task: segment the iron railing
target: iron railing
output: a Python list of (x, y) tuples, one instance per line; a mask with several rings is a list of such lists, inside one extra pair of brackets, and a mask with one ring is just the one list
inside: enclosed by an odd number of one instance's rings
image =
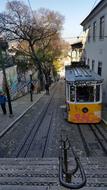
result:
[[(71, 145), (68, 138), (67, 137), (64, 141), (61, 136), (60, 156), (59, 154), (59, 180), (61, 185), (67, 188), (74, 189), (78, 189), (83, 187), (86, 183), (86, 176), (84, 170), (80, 161), (77, 155), (71, 146)], [(68, 150), (71, 150), (75, 161), (75, 168), (70, 171), (68, 168)], [(82, 179), (80, 183), (78, 181), (77, 184), (74, 184), (72, 181), (72, 176), (74, 176), (74, 175), (79, 169), (80, 171), (81, 177)]]

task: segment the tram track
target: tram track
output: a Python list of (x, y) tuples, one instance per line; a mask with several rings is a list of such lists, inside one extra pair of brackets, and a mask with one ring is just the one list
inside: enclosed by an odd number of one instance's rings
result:
[(102, 126), (101, 129), (104, 133), (107, 133), (107, 127), (104, 122), (102, 122), (99, 124), (101, 125), (97, 124), (100, 128), (100, 125)]
[[(96, 138), (96, 139), (100, 145), (103, 151), (105, 156), (107, 156), (107, 150), (106, 146), (105, 146), (103, 141), (105, 141), (107, 144), (107, 140), (103, 133), (101, 131), (96, 124), (90, 124), (88, 125)], [(97, 130), (96, 131), (96, 129), (97, 129)], [(100, 137), (99, 138), (99, 136), (100, 136)]]
[[(40, 127), (41, 123), (42, 123), (47, 111), (48, 107), (50, 103), (50, 101), (48, 105), (46, 105), (46, 106), (42, 111), (42, 112), (39, 116), (38, 118), (35, 122), (31, 128), (30, 132), (25, 136), (25, 140), (24, 138), (23, 141), (15, 154), (15, 157), (21, 157), (19, 156), (26, 157), (27, 155), (29, 150), (34, 138), (35, 138), (36, 135)], [(25, 147), (26, 145), (26, 149)]]
[(77, 123), (77, 127), (82, 141), (85, 152), (87, 157), (91, 156), (90, 155), (90, 150), (86, 140), (85, 136), (84, 136), (79, 123), (78, 125)]
[[(31, 128), (30, 132), (28, 133), (23, 141), (15, 154), (15, 157), (27, 157), (27, 156), (32, 145), (34, 140), (36, 137), (40, 129), (45, 117), (46, 117), (47, 112), (51, 103), (52, 103), (53, 95), (54, 97), (55, 89), (50, 99), (43, 109), (41, 113)], [(52, 116), (52, 112), (50, 115), (50, 120), (48, 117), (49, 121), (48, 125), (47, 129), (48, 128), (45, 141), (44, 145), (43, 150), (40, 157), (44, 157), (45, 152), (46, 148), (47, 140), (48, 140), (49, 132), (51, 124)]]
[[(37, 137), (39, 132), (39, 131), (41, 127), (41, 125), (44, 119), (45, 115), (44, 116), (39, 123), (38, 126), (37, 126), (37, 122), (34, 127), (36, 126), (38, 127), (34, 128), (29, 135), (28, 133), (28, 136), (27, 136), (25, 141), (22, 144), (20, 148), (20, 150), (19, 148), (15, 157), (26, 157), (31, 154), (29, 152), (34, 141), (34, 139), (39, 138)], [(39, 152), (39, 157), (44, 157), (47, 144), (49, 134), (51, 123), (52, 118), (52, 114), (51, 113), (49, 123), (47, 127), (48, 129), (45, 137), (45, 141), (42, 149), (44, 149), (41, 151), (41, 155)], [(35, 148), (36, 150), (36, 147)]]
[(43, 151), (42, 154), (42, 158), (45, 157), (45, 153), (47, 145), (49, 134), (52, 120), (53, 114), (53, 112), (52, 112), (49, 124), (47, 135), (44, 145)]
[[(0, 157), (41, 157), (39, 158), (45, 157), (58, 156), (59, 139), (61, 132), (67, 134), (70, 140), (72, 145), (79, 155), (88, 157), (107, 156), (107, 151), (106, 147), (107, 143), (107, 139), (106, 137), (107, 131), (105, 127), (99, 124), (71, 124), (64, 120), (63, 116), (63, 112), (60, 107), (63, 101), (57, 94), (63, 90), (59, 88), (52, 89), (50, 96), (45, 96), (34, 106), (10, 129), (7, 133), (0, 138)], [(31, 119), (32, 123), (29, 123)]]
[(85, 124), (87, 125), (81, 124), (77, 124), (77, 128), (80, 136), (81, 142), (80, 151), (82, 147), (82, 144), (84, 149), (84, 150), (87, 157), (91, 157), (100, 155), (107, 156), (107, 140), (106, 136), (102, 130), (101, 126), (99, 126), (96, 124)]
[(101, 126), (100, 128), (95, 124), (94, 124), (96, 128), (105, 141), (107, 144), (107, 139), (101, 130)]
[[(32, 131), (33, 137), (31, 137), (32, 135), (29, 136), (29, 137), (31, 140), (32, 141), (28, 140), (29, 144), (29, 146), (26, 142), (27, 150), (23, 150), (22, 148), (22, 153), (19, 154), (18, 157), (31, 157), (33, 155), (34, 157), (38, 157), (42, 158), (48, 155), (48, 151), (50, 151), (50, 147), (47, 145), (52, 143), (50, 143), (51, 136), (49, 135), (52, 135), (52, 130), (53, 130), (51, 126), (52, 126), (53, 119), (54, 117), (52, 116), (56, 113), (56, 109), (58, 105), (55, 106), (55, 98), (54, 96), (56, 95), (57, 87), (53, 92), (50, 100), (48, 104), (46, 109), (43, 110), (44, 113), (42, 118), (40, 115), (39, 119), (39, 123), (37, 128), (36, 126), (36, 130), (38, 127), (38, 130), (34, 131), (36, 132)], [(37, 125), (37, 124), (38, 123), (34, 124)], [(35, 152), (34, 150), (35, 148)], [(38, 150), (40, 151), (37, 151)]]
[[(27, 117), (29, 117), (30, 110), (19, 120), (11, 127), (13, 128), (8, 129), (7, 133), (5, 130), (5, 134), (0, 138), (0, 154), (1, 153), (0, 157), (2, 157), (2, 153), (1, 152), (5, 152), (3, 154), (6, 152), (7, 156), (10, 157), (27, 157), (29, 150), (37, 133), (38, 133), (39, 129), (43, 122), (48, 110), (50, 105), (51, 105), (52, 101), (54, 95), (56, 90), (56, 85), (52, 92), (50, 96), (46, 96), (47, 102), (44, 103), (46, 104), (42, 106), (42, 110), (40, 111), (39, 112), (35, 119), (32, 122), (28, 128), (28, 129), (21, 139), (20, 137), (20, 142), (14, 145), (15, 147), (14, 149), (13, 147), (13, 152), (11, 151), (10, 150), (8, 151), (12, 153), (9, 156), (5, 149), (3, 148), (5, 144), (9, 144), (5, 142), (7, 141), (10, 142), (14, 142), (14, 141), (11, 136), (15, 136), (12, 134), (16, 133), (15, 131), (21, 128), (20, 124), (23, 118), (25, 121)], [(49, 120), (47, 128), (48, 128), (47, 133), (45, 136), (44, 146), (43, 148), (43, 152), (41, 153), (41, 157), (44, 157), (47, 144), (52, 119), (53, 111), (49, 113), (49, 117), (48, 118)], [(35, 108), (31, 108), (31, 110), (33, 109)], [(7, 145), (6, 145), (7, 147), (9, 146)], [(34, 112), (33, 110), (32, 113)], [(25, 120), (24, 118), (25, 116)], [(50, 120), (49, 118), (50, 116)], [(18, 124), (19, 122), (19, 126)], [(54, 102), (53, 103), (54, 105)]]

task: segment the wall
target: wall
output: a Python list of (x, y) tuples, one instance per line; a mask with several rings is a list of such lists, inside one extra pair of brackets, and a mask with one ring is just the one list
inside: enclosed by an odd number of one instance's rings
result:
[[(5, 69), (6, 73), (7, 80), (9, 88), (9, 91), (11, 96), (11, 100), (15, 99), (23, 95), (24, 95), (29, 92), (30, 86), (30, 79), (29, 72), (24, 73), (26, 74), (21, 74), (20, 72), (20, 76), (18, 77), (17, 70), (17, 66), (13, 66)], [(0, 71), (0, 90), (6, 91), (5, 90), (5, 84), (4, 84), (2, 71)], [(36, 86), (38, 80), (37, 79), (37, 72), (33, 72), (35, 73), (32, 73), (32, 79), (35, 86)], [(18, 80), (19, 77), (21, 78), (20, 83)]]
[[(88, 30), (86, 30), (85, 34), (86, 40), (86, 42), (84, 42), (85, 53), (85, 57), (86, 61), (90, 60), (90, 67), (92, 70), (92, 60), (96, 61), (95, 62), (94, 70), (97, 74), (98, 70), (98, 62), (102, 62), (102, 78), (104, 78), (103, 93), (103, 99), (104, 103), (107, 103), (107, 71), (107, 23), (107, 7), (105, 7), (96, 15), (86, 24), (85, 24), (84, 28), (88, 28), (90, 24), (91, 28), (90, 33), (90, 42), (88, 42), (87, 36)], [(103, 15), (105, 18), (105, 27), (104, 25), (105, 30), (104, 39), (99, 39), (100, 20), (100, 19)], [(93, 41), (93, 23), (95, 20), (97, 24), (96, 25), (97, 29), (96, 30), (96, 41)]]

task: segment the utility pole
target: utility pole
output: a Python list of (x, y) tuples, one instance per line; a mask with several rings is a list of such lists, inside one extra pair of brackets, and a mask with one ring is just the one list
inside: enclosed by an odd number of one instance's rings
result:
[(11, 104), (11, 100), (8, 86), (7, 79), (6, 75), (4, 62), (2, 54), (2, 51), (6, 52), (6, 50), (8, 47), (8, 43), (6, 41), (0, 40), (0, 60), (2, 68), (4, 81), (6, 93), (7, 97), (9, 110), (10, 116), (13, 116), (13, 113)]
[(29, 70), (30, 82), (30, 101), (33, 102), (33, 95), (32, 82), (32, 72), (33, 71)]

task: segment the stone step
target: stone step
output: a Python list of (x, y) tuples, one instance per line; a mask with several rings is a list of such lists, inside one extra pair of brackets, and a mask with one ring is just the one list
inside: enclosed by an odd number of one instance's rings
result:
[(56, 163), (54, 164), (58, 163), (58, 158), (0, 158), (0, 164), (4, 164), (2, 163), (6, 164), (4, 165), (8, 164), (6, 165), (10, 164), (14, 165), (15, 164), (33, 164), (31, 165), (36, 164), (49, 164), (47, 165), (52, 164)]
[[(11, 186), (6, 186), (0, 187), (0, 190), (69, 190), (71, 189), (67, 189), (65, 188), (60, 186), (60, 187), (53, 186), (51, 187), (47, 187), (49, 186), (43, 187), (39, 186), (35, 188), (34, 186), (28, 186), (30, 187), (26, 186), (22, 187), (24, 186), (14, 186), (16, 187), (9, 185)], [(85, 188), (81, 188), (81, 190), (107, 190), (107, 188), (105, 187), (101, 188), (103, 187), (100, 188), (99, 186), (99, 188), (97, 187), (89, 187), (91, 188), (87, 187), (83, 187)]]
[[(29, 186), (31, 187), (25, 186), (26, 187), (18, 186), (14, 186), (16, 187), (10, 186), (3, 186), (5, 187), (0, 187), (0, 190), (70, 190), (63, 187), (57, 187), (57, 189), (55, 185), (55, 187), (41, 187), (41, 186), (34, 188), (36, 187)], [(93, 187), (88, 188), (90, 187), (84, 187), (86, 188), (82, 188), (82, 190), (107, 190), (107, 188), (105, 187), (101, 188), (103, 187), (100, 188), (96, 187), (93, 188)]]
[[(27, 189), (32, 190), (34, 189), (39, 190), (63, 190), (67, 189), (59, 185), (59, 163), (58, 158), (28, 158), (1, 158), (0, 161), (0, 190), (23, 190)], [(80, 158), (80, 160), (82, 164), (86, 174), (87, 180), (86, 186), (81, 189), (86, 190), (103, 190), (107, 189), (107, 159), (106, 157), (93, 158), (87, 158), (83, 157), (85, 158)], [(79, 170), (72, 179), (73, 183), (81, 182), (81, 176)], [(70, 158), (69, 161), (71, 167), (69, 168), (74, 168), (75, 164), (74, 158)]]
[[(35, 188), (34, 186), (29, 186), (31, 187), (27, 186), (23, 186), (25, 187), (21, 186), (15, 186), (15, 187), (11, 185), (7, 185), (9, 186), (5, 185), (1, 187), (0, 186), (0, 190), (26, 190), (24, 189), (29, 190), (35, 190)], [(37, 188), (36, 186), (36, 190), (47, 190), (48, 188), (49, 187), (44, 187), (38, 186)]]

